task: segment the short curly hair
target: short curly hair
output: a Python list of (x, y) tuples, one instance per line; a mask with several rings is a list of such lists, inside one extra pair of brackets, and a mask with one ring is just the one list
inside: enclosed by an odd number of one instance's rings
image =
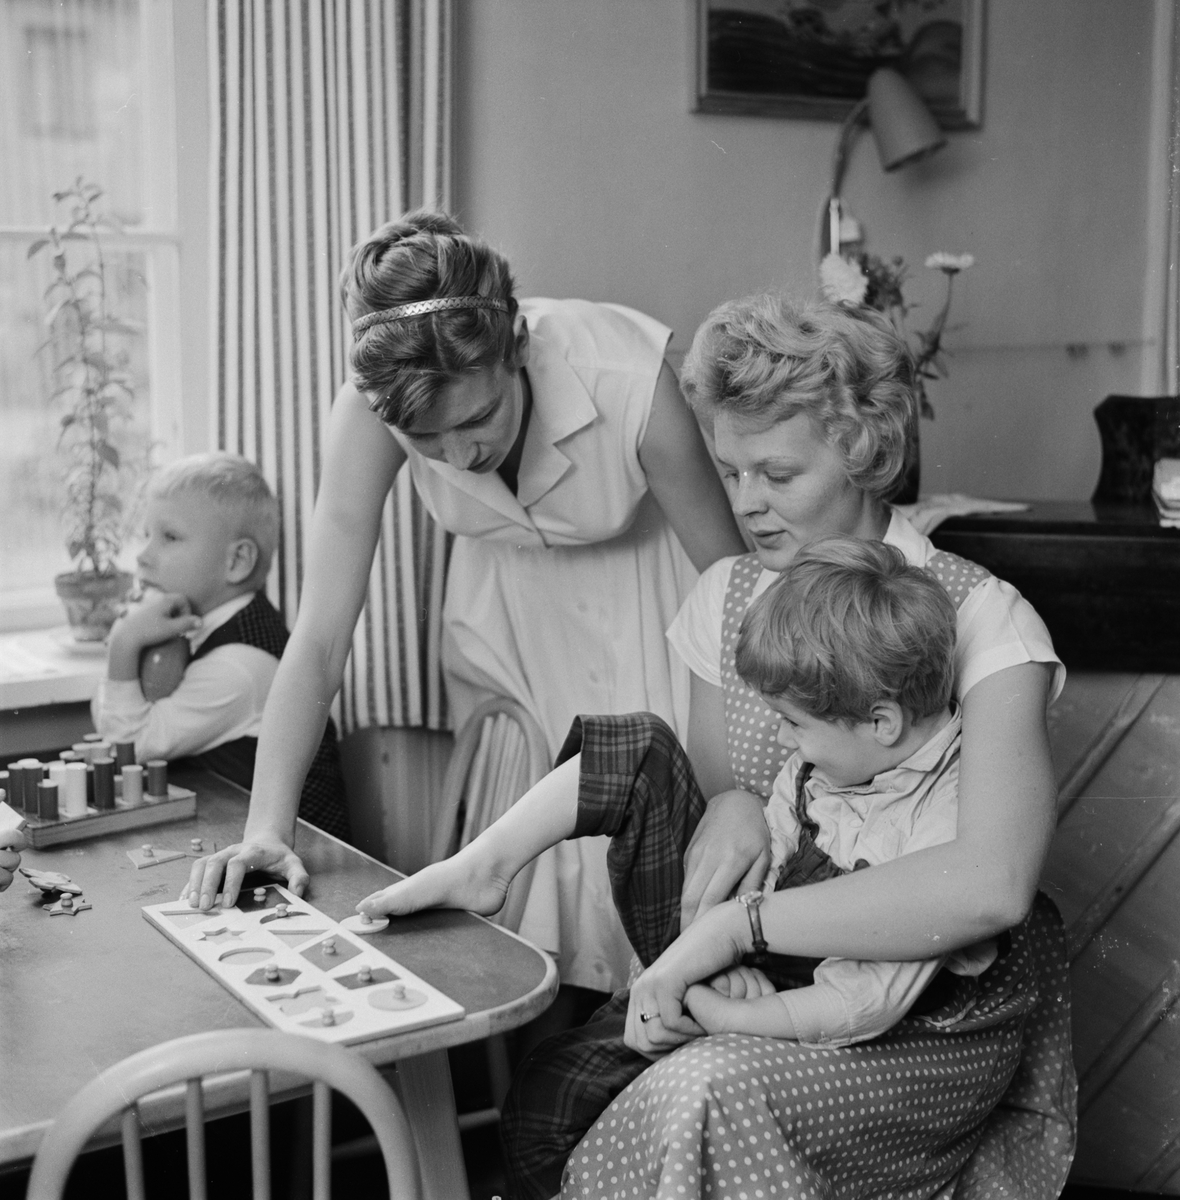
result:
[(883, 543), (843, 536), (819, 538), (801, 548), (775, 582), (750, 606), (743, 620), (736, 649), (736, 670), (749, 686), (767, 696), (783, 697), (819, 720), (868, 721), (875, 704), (891, 699), (913, 718), (924, 718), (946, 709), (952, 693), (957, 625), (956, 610), (943, 587), (928, 570), (909, 564), (900, 550)]
[(840, 455), (851, 482), (876, 498), (887, 499), (897, 491), (905, 466), (907, 445), (916, 432), (915, 364), (909, 346), (884, 315), (874, 310), (821, 302), (800, 302), (779, 294), (764, 293), (728, 302), (715, 309), (697, 331), (682, 370), (682, 388), (698, 415), (708, 418), (721, 411), (780, 422), (803, 411)]
[(405, 430), (429, 410), (441, 390), (460, 377), (502, 363), (512, 371), (519, 367), (514, 321), (518, 306), (508, 262), (481, 239), (467, 235), (449, 214), (420, 208), (380, 227), (352, 249), (340, 281), (343, 304), (351, 322), (368, 313), (418, 301), (451, 296), (480, 296), (504, 302), (507, 312), (485, 309), (445, 310), (369, 327), (356, 335), (349, 352), (352, 382), (370, 397), (370, 407), (385, 423)]

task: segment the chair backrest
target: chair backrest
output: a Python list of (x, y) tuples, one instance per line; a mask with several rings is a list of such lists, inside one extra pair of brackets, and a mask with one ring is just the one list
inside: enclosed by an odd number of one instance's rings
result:
[(251, 1157), (255, 1200), (269, 1200), (269, 1069), (293, 1073), (313, 1080), (313, 1194), (316, 1200), (328, 1200), (331, 1159), (331, 1090), (345, 1094), (370, 1122), (384, 1157), (391, 1200), (418, 1199), (421, 1193), (417, 1154), (401, 1101), (369, 1062), (341, 1046), (275, 1030), (249, 1028), (203, 1033), (169, 1041), (132, 1056), (102, 1072), (70, 1100), (44, 1138), (35, 1158), (26, 1200), (60, 1200), (73, 1164), (95, 1131), (122, 1112), (123, 1148), (128, 1200), (141, 1200), (145, 1197), (138, 1105), (142, 1097), (182, 1082), (186, 1084), (186, 1127), (190, 1200), (206, 1200), (203, 1083), (205, 1077), (250, 1069)]
[[(540, 726), (519, 703), (507, 698), (493, 698), (479, 705), (457, 734), (444, 783), (433, 848), (433, 861), (441, 861), (479, 835), (552, 768), (546, 738)], [(517, 928), (532, 877), (532, 863), (516, 876), (502, 911), (493, 919), (513, 930)]]

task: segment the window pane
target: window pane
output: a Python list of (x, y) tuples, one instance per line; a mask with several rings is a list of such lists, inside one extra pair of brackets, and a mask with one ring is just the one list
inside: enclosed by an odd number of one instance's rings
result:
[[(62, 515), (64, 458), (57, 452), (63, 407), (51, 398), (54, 388), (52, 347), (44, 346), (46, 335), (41, 298), (50, 279), (50, 266), (44, 253), (29, 261), (24, 241), (0, 240), (0, 432), (0, 513), (0, 602), (3, 594), (52, 584), (53, 574), (70, 567), (64, 546), (67, 527)], [(149, 447), (148, 379), (146, 337), (142, 335), (117, 338), (119, 352), (125, 352), (133, 393), (125, 429), (113, 429), (111, 434), (130, 470), (145, 461)], [(145, 325), (148, 318), (145, 279), (145, 252), (107, 252), (108, 303), (110, 312)]]
[(21, 167), (0, 172), (0, 225), (45, 226), (54, 218), (49, 197), (81, 176), (105, 188), (108, 211), (129, 228), (143, 223), (147, 196), (144, 178), (140, 0), (8, 0), (0, 5), (0, 161)]

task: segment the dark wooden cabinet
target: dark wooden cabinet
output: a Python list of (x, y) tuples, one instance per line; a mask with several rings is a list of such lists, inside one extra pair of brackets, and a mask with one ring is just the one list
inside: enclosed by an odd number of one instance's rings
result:
[(1180, 672), (1180, 530), (1160, 526), (1154, 508), (1040, 501), (1023, 513), (952, 518), (937, 528), (931, 537), (937, 546), (977, 562), (1017, 588), (1033, 604), (1048, 626), (1058, 653), (1067, 667), (1100, 670)]

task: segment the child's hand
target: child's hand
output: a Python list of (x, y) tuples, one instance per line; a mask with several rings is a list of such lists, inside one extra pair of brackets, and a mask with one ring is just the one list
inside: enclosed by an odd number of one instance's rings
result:
[(141, 648), (159, 643), (200, 628), (202, 623), (201, 618), (192, 612), (190, 604), (186, 597), (178, 593), (154, 593), (137, 605), (132, 606), (112, 629), (112, 640), (117, 629), (122, 637), (137, 642)]
[(188, 599), (178, 593), (153, 594), (139, 604), (132, 607), (112, 627), (109, 644), (108, 677), (113, 680), (135, 680), (138, 676), (140, 655), (144, 648), (155, 645), (200, 628), (202, 623), (201, 618), (192, 612)]
[(0, 831), (0, 891), (6, 890), (11, 884), (21, 860), (19, 851), (26, 847), (27, 842), (22, 832), (14, 827)]
[(775, 993), (776, 989), (766, 975), (760, 969), (744, 966), (738, 966), (711, 978), (708, 985), (714, 991), (733, 1000), (750, 999)]
[[(756, 990), (741, 998), (727, 996), (712, 986), (695, 984), (686, 991), (685, 1007), (708, 1034), (734, 1033), (781, 1038), (797, 1038), (797, 1034), (786, 1009), (772, 989), (761, 994)], [(746, 985), (750, 987), (752, 981), (746, 980)], [(761, 986), (754, 980), (753, 987)], [(762, 972), (753, 972), (759, 977)]]

